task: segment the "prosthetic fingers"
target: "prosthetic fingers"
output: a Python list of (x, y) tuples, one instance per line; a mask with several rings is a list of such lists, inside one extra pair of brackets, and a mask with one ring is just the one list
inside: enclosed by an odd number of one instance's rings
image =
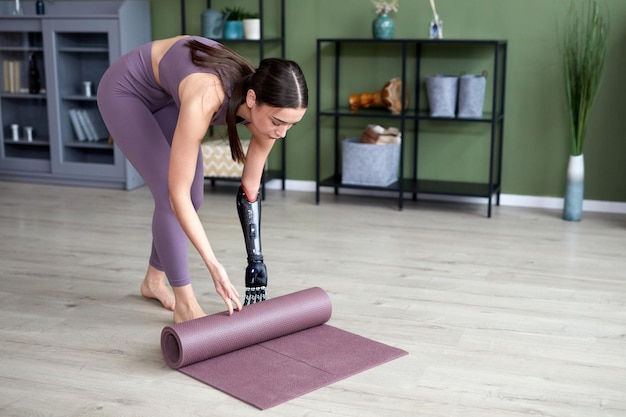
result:
[(237, 208), (244, 236), (247, 253), (248, 264), (245, 275), (246, 292), (243, 306), (250, 304), (266, 300), (267, 296), (267, 271), (263, 259), (261, 248), (260, 228), (261, 206), (260, 198), (257, 194), (256, 201), (249, 200), (244, 189), (240, 185), (237, 195)]

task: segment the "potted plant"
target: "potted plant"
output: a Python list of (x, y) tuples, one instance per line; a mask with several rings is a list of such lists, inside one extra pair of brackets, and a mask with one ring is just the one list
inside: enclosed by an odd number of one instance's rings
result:
[(251, 13), (245, 13), (243, 20), (243, 27), (244, 35), (245, 39), (253, 40), (257, 40), (261, 39), (260, 21), (259, 14), (253, 12)]
[(584, 190), (584, 168), (583, 147), (586, 136), (588, 119), (601, 81), (607, 48), (608, 24), (600, 8), (599, 0), (588, 0), (586, 5), (577, 11), (572, 2), (563, 39), (563, 60), (569, 125), (570, 153), (568, 164), (563, 216), (564, 220), (581, 221)]
[(224, 29), (224, 39), (243, 39), (243, 20), (247, 15), (247, 13), (243, 7), (237, 6), (233, 7), (226, 7), (223, 11), (223, 15), (227, 16)]

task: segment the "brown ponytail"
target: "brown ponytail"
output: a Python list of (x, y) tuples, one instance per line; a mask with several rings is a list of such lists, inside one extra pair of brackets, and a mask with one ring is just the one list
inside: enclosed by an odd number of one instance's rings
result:
[(275, 107), (286, 108), (306, 108), (308, 104), (308, 90), (303, 73), (298, 64), (293, 61), (279, 58), (269, 58), (262, 60), (257, 70), (244, 58), (225, 46), (212, 47), (193, 39), (185, 43), (191, 50), (192, 63), (199, 66), (215, 68), (227, 79), (221, 81), (231, 89), (229, 105), (226, 114), (226, 121), (230, 147), (233, 160), (242, 163), (246, 160), (237, 129), (237, 118), (236, 113), (239, 106), (245, 102), (247, 92), (250, 88), (256, 92), (256, 101), (258, 105), (265, 104)]

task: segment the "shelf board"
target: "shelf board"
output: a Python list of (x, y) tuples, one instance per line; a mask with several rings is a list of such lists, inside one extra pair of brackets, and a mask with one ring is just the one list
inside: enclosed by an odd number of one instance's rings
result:
[(421, 180), (403, 179), (401, 183), (398, 181), (386, 186), (359, 185), (353, 184), (344, 184), (341, 180), (341, 173), (324, 179), (319, 182), (319, 186), (360, 189), (368, 189), (399, 192), (401, 189), (400, 185), (402, 185), (402, 191), (409, 192), (431, 194), (439, 194), (465, 196), (479, 197), (483, 197), (487, 198), (494, 193), (498, 192), (500, 188), (498, 184), (493, 184), (491, 190), (488, 183), (481, 183), (450, 181), (432, 180)]
[(401, 38), (384, 40), (386, 39), (360, 38), (319, 38), (316, 40), (320, 43), (361, 43), (374, 44), (378, 43), (383, 44), (398, 44), (407, 43), (436, 44), (451, 45), (455, 44), (476, 45), (503, 45), (507, 44), (507, 40), (483, 39), (440, 39), (418, 38)]
[(480, 118), (472, 118), (450, 117), (437, 117), (431, 116), (429, 112), (423, 110), (419, 112), (417, 116), (419, 120), (425, 120), (453, 122), (488, 123), (501, 120), (504, 116), (500, 113), (495, 115), (490, 112), (484, 112)]
[(227, 39), (225, 38), (221, 39), (217, 39), (222, 43), (249, 43), (253, 44), (258, 43), (269, 43), (282, 42), (283, 40), (282, 38), (278, 37), (271, 37), (273, 38), (255, 39), (247, 39), (243, 38), (239, 39)]
[(84, 142), (78, 141), (67, 142), (63, 145), (71, 148), (88, 149), (102, 149), (113, 150), (113, 145), (108, 143), (108, 139), (101, 139), (101, 140), (94, 142), (82, 141)]
[(338, 187), (342, 188), (365, 189), (370, 189), (390, 191), (400, 191), (399, 182), (395, 182), (387, 186), (366, 185), (354, 184), (346, 184), (342, 183), (342, 175), (341, 173), (328, 177), (320, 181), (318, 185), (323, 186)]
[(65, 95), (61, 98), (64, 100), (81, 101), (97, 101), (97, 97), (94, 95), (88, 97), (88, 96), (77, 94), (72, 94), (70, 95)]
[(417, 111), (409, 109), (402, 114), (393, 114), (385, 108), (374, 108), (360, 109), (353, 111), (348, 107), (340, 107), (335, 109), (331, 108), (322, 110), (318, 114), (322, 116), (333, 116), (363, 118), (385, 118), (400, 119), (403, 117), (406, 119), (415, 120), (413, 119), (424, 120), (455, 122), (489, 123), (503, 119), (503, 114), (496, 114), (494, 119), (493, 113), (487, 112), (483, 113), (481, 118), (438, 117), (430, 116), (430, 112), (423, 110)]
[(92, 47), (62, 47), (58, 48), (59, 52), (70, 53), (107, 53), (109, 52), (109, 48), (105, 46), (100, 47), (96, 47), (90, 46)]
[[(319, 114), (325, 116), (339, 116), (344, 117), (367, 118), (375, 117), (376, 118), (400, 118), (403, 116), (399, 114), (394, 114), (385, 108), (378, 107), (374, 108), (363, 108), (353, 111), (348, 107), (341, 107), (334, 109), (321, 110)], [(413, 118), (416, 116), (415, 112), (411, 110), (407, 110), (404, 114), (406, 118)]]
[(20, 141), (15, 141), (11, 139), (5, 139), (4, 141), (5, 145), (9, 146), (50, 146), (50, 142), (47, 140), (39, 139), (35, 139), (31, 141), (30, 142), (23, 139), (18, 140)]
[(39, 52), (43, 51), (43, 47), (39, 46), (0, 46), (0, 52)]
[(46, 94), (44, 93), (30, 94), (32, 93), (22, 93), (20, 92), (16, 93), (6, 92), (2, 92), (4, 93), (0, 93), (0, 97), (2, 98), (19, 99), (36, 99), (45, 100), (46, 98)]
[[(483, 183), (468, 182), (452, 181), (430, 180), (418, 180), (415, 189), (420, 193), (453, 195), (464, 196), (483, 197), (487, 198), (500, 190), (500, 185), (494, 183), (490, 190), (489, 183)], [(409, 180), (409, 181), (413, 186), (415, 181)]]

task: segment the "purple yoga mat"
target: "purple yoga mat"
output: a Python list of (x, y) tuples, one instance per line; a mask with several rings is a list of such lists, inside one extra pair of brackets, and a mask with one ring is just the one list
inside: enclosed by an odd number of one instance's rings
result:
[(332, 308), (328, 294), (320, 288), (312, 288), (250, 305), (230, 316), (225, 312), (166, 327), (162, 330), (161, 347), (165, 361), (171, 367), (260, 409), (269, 408), (365, 370), (407, 354), (407, 352), (325, 324), (330, 319)]

